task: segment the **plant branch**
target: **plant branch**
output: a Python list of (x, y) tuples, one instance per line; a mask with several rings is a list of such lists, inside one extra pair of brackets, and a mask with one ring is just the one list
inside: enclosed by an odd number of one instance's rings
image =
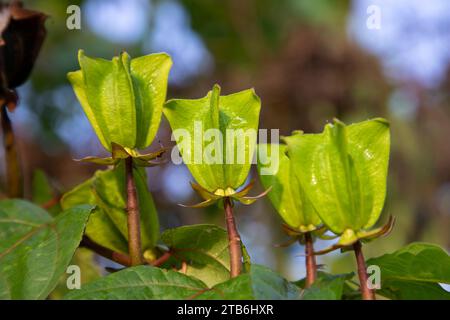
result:
[(12, 198), (19, 198), (23, 196), (22, 179), (22, 174), (20, 166), (18, 153), (16, 145), (16, 141), (12, 125), (8, 115), (6, 106), (1, 106), (1, 123), (3, 135), (4, 146), (5, 152), (7, 183), (7, 195)]
[(143, 264), (144, 262), (142, 254), (141, 244), (140, 225), (140, 216), (138, 199), (137, 194), (136, 187), (133, 175), (133, 161), (131, 156), (125, 159), (126, 182), (127, 198), (127, 214), (128, 236), (128, 242), (129, 252), (131, 259), (131, 263), (133, 266)]
[(88, 237), (87, 236), (83, 236), (80, 246), (90, 249), (99, 255), (120, 264), (125, 266), (129, 266), (131, 265), (131, 261), (130, 257), (124, 254), (113, 251), (100, 245), (93, 241)]
[(308, 232), (304, 234), (305, 244), (305, 251), (306, 259), (305, 263), (306, 267), (306, 281), (305, 288), (309, 288), (314, 282), (316, 280), (317, 274), (317, 268), (316, 259), (314, 253), (313, 240), (312, 236), (310, 232)]
[(224, 206), (226, 218), (226, 222), (229, 242), (230, 262), (230, 274), (231, 278), (237, 277), (241, 273), (242, 265), (242, 255), (241, 242), (240, 237), (238, 232), (233, 214), (232, 203), (230, 197), (224, 197)]
[[(87, 236), (83, 236), (80, 246), (87, 248), (99, 255), (122, 265), (127, 267), (131, 266), (131, 259), (128, 255), (116, 252), (100, 245), (93, 241)], [(152, 266), (158, 267), (168, 260), (172, 255), (172, 251), (165, 251), (161, 256), (156, 259), (152, 261), (146, 259), (144, 263)]]
[(171, 250), (167, 251), (159, 257), (156, 259), (152, 261), (148, 260), (146, 260), (146, 263), (152, 266), (159, 266), (163, 264), (165, 262), (172, 256), (172, 252), (170, 251)]
[(41, 204), (41, 207), (47, 210), (58, 204), (61, 199), (62, 196), (60, 195), (58, 195), (54, 197), (46, 202)]
[(375, 295), (373, 290), (368, 287), (368, 278), (366, 269), (366, 265), (362, 250), (362, 246), (360, 241), (358, 241), (353, 244), (353, 248), (355, 253), (357, 264), (359, 280), (360, 284), (360, 288), (363, 300), (375, 300)]

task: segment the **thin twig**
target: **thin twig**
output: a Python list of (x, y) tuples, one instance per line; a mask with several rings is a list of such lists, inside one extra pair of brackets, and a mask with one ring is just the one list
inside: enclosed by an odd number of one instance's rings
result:
[(100, 245), (93, 241), (88, 237), (87, 236), (83, 236), (80, 246), (90, 249), (99, 255), (122, 265), (127, 266), (131, 266), (131, 261), (130, 257), (124, 254), (113, 251)]
[(365, 261), (362, 250), (362, 246), (360, 241), (358, 241), (353, 244), (353, 248), (355, 253), (357, 264), (359, 280), (360, 284), (360, 288), (363, 300), (375, 300), (375, 295), (373, 291), (373, 290), (368, 287), (368, 276), (367, 274)]
[[(100, 245), (93, 241), (87, 236), (83, 236), (80, 246), (87, 248), (91, 250), (97, 254), (103, 257), (113, 261), (127, 267), (131, 266), (131, 259), (128, 255), (116, 252)], [(172, 251), (167, 251), (155, 260), (145, 260), (145, 264), (153, 266), (158, 267), (168, 260), (172, 255)]]
[(306, 268), (306, 281), (305, 288), (309, 288), (314, 282), (316, 280), (317, 274), (317, 266), (315, 256), (314, 254), (313, 239), (310, 232), (308, 232), (304, 234), (305, 242), (305, 252), (306, 258), (305, 262)]
[(46, 202), (42, 203), (41, 206), (43, 208), (48, 210), (49, 209), (58, 204), (61, 199), (61, 195), (58, 195), (54, 197)]
[(241, 242), (240, 237), (238, 232), (233, 214), (232, 203), (230, 197), (224, 197), (224, 204), (229, 243), (230, 259), (230, 274), (231, 278), (237, 277), (241, 273), (242, 265), (242, 255)]
[(146, 263), (153, 266), (159, 266), (166, 262), (172, 255), (172, 252), (170, 251), (168, 251), (166, 252), (158, 258), (152, 261), (146, 260)]
[(23, 196), (22, 179), (22, 174), (20, 166), (18, 153), (16, 145), (16, 141), (12, 125), (10, 120), (5, 106), (1, 106), (1, 123), (3, 135), (4, 146), (5, 152), (7, 183), (7, 195), (12, 198), (19, 198)]
[(138, 200), (135, 183), (133, 175), (133, 162), (132, 157), (128, 157), (125, 161), (126, 178), (127, 198), (127, 214), (128, 236), (128, 240), (129, 252), (131, 259), (131, 263), (133, 266), (143, 264), (144, 260), (142, 254), (141, 244), (140, 225), (140, 216)]

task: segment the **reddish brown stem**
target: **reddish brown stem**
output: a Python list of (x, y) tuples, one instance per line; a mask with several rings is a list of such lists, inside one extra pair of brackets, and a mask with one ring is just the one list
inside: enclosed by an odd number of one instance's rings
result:
[(131, 260), (129, 256), (116, 252), (115, 252), (96, 243), (86, 236), (84, 236), (80, 244), (80, 246), (85, 247), (90, 249), (99, 255), (109, 259), (115, 262), (125, 266), (130, 266), (131, 264)]
[(3, 135), (5, 154), (7, 186), (7, 195), (12, 198), (19, 198), (23, 196), (22, 178), (22, 174), (20, 166), (18, 152), (16, 146), (16, 141), (12, 125), (8, 115), (6, 106), (1, 106), (1, 123)]
[(224, 197), (224, 206), (226, 218), (226, 222), (228, 234), (229, 243), (230, 261), (230, 274), (231, 278), (237, 277), (241, 273), (242, 265), (242, 255), (241, 242), (240, 237), (238, 232), (233, 214), (232, 203), (230, 197)]
[(136, 188), (133, 175), (133, 162), (131, 156), (125, 159), (126, 180), (127, 198), (127, 214), (128, 236), (128, 241), (129, 253), (131, 260), (131, 266), (140, 265), (144, 263), (141, 246), (140, 223), (140, 217), (139, 206)]
[(306, 259), (305, 263), (306, 267), (306, 281), (305, 288), (309, 288), (314, 282), (316, 280), (317, 274), (317, 268), (316, 259), (314, 253), (313, 240), (312, 236), (310, 232), (306, 232), (304, 236), (305, 240), (305, 251)]
[(58, 204), (61, 199), (61, 196), (59, 195), (53, 198), (42, 204), (41, 203), (41, 207), (47, 210)]
[[(83, 236), (83, 238), (80, 244), (81, 247), (85, 247), (93, 251), (97, 254), (108, 259), (125, 266), (131, 266), (131, 258), (127, 255), (113, 251), (100, 245), (93, 241), (87, 236)], [(145, 264), (158, 267), (168, 260), (172, 255), (172, 251), (167, 251), (155, 260), (151, 261), (149, 260), (145, 260)]]
[(362, 246), (360, 241), (358, 241), (353, 244), (353, 248), (355, 253), (357, 263), (358, 273), (360, 284), (360, 288), (363, 300), (375, 300), (375, 295), (373, 290), (368, 287), (368, 277), (366, 269), (366, 265), (362, 250)]
[(165, 253), (155, 260), (151, 261), (146, 260), (146, 263), (153, 266), (159, 266), (163, 264), (165, 262), (172, 256), (172, 252), (170, 251), (165, 252)]

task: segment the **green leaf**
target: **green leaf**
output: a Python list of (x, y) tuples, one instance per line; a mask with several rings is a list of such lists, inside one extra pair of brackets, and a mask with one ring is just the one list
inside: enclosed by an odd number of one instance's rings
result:
[(388, 166), (390, 140), (388, 123), (383, 119), (376, 119), (346, 126), (337, 120), (332, 124), (327, 124), (323, 133), (319, 134), (297, 134), (285, 138), (288, 148), (288, 155), (294, 163), (294, 171), (307, 195), (312, 202), (322, 220), (330, 230), (339, 235), (345, 233), (349, 243), (356, 240), (355, 233), (372, 227), (378, 219), (384, 204)]
[(377, 290), (377, 293), (393, 299), (450, 299), (450, 293), (444, 290), (438, 283), (450, 284), (450, 256), (443, 249), (436, 245), (424, 243), (413, 243), (397, 251), (375, 258), (369, 259), (366, 265), (375, 265), (379, 267), (381, 271), (381, 290)]
[(32, 184), (32, 201), (37, 204), (41, 205), (47, 202), (53, 198), (53, 193), (52, 188), (45, 173), (41, 170), (35, 170), (33, 175)]
[(0, 299), (45, 299), (57, 284), (59, 278), (64, 272), (81, 240), (84, 228), (92, 207), (87, 205), (75, 207), (63, 212), (54, 219), (45, 211), (39, 207), (23, 200), (2, 200), (0, 204)]
[[(348, 285), (346, 285), (346, 281), (352, 279), (354, 275), (353, 273), (335, 275), (329, 274), (322, 272), (318, 272), (316, 281), (312, 285), (311, 287), (303, 290), (301, 296), (301, 300), (341, 300), (344, 293), (344, 289), (348, 289)], [(305, 283), (305, 279), (296, 282), (295, 284), (302, 288), (304, 287)]]
[(127, 53), (121, 53), (119, 57), (115, 57), (110, 61), (104, 59), (87, 57), (82, 50), (79, 50), (79, 61), (81, 70), (69, 73), (68, 78), (82, 107), (102, 144), (107, 150), (111, 152), (111, 143), (115, 143), (127, 148), (144, 148), (151, 144), (159, 125), (162, 109), (166, 94), (168, 74), (171, 66), (171, 58), (165, 54), (154, 54), (138, 58), (132, 60)]
[(114, 251), (124, 253), (128, 253), (128, 249), (127, 238), (123, 236), (105, 210), (97, 205), (98, 202), (96, 198), (93, 183), (101, 173), (99, 171), (95, 173), (94, 177), (87, 180), (63, 195), (61, 202), (61, 206), (66, 209), (82, 204), (87, 204), (96, 205), (90, 217), (86, 227), (86, 234), (90, 239), (99, 244)]
[[(32, 202), (39, 205), (43, 205), (56, 198), (54, 194), (53, 189), (44, 171), (40, 170), (36, 170), (33, 175), (32, 182)], [(59, 204), (55, 204), (55, 205), (51, 207), (48, 211), (53, 215), (51, 216), (56, 216), (61, 210)]]
[[(315, 230), (322, 223), (313, 205), (306, 195), (293, 171), (293, 164), (286, 154), (287, 145), (261, 144), (258, 147), (258, 171), (261, 182), (265, 189), (272, 188), (268, 195), (274, 207), (283, 219), (287, 225), (301, 232), (305, 232)], [(275, 161), (272, 164), (269, 160)]]
[(235, 300), (267, 300), (271, 299), (275, 300), (284, 299), (298, 299), (300, 295), (299, 289), (296, 286), (268, 268), (260, 265), (252, 265), (250, 270), (248, 273), (242, 274), (225, 282), (219, 284), (206, 291), (197, 297), (197, 299), (222, 299), (226, 300), (230, 299)]
[(409, 281), (393, 280), (389, 280), (382, 286), (381, 290), (377, 290), (377, 294), (379, 294), (385, 297), (396, 300), (450, 300), (450, 292), (445, 290), (437, 283), (429, 283), (421, 281)]
[[(216, 85), (204, 98), (192, 100), (180, 99), (169, 100), (165, 105), (163, 111), (169, 122), (179, 149), (184, 161), (195, 179), (203, 188), (213, 193), (219, 189), (223, 191), (229, 188), (235, 190), (245, 182), (250, 168), (256, 143), (260, 106), (260, 99), (252, 89), (220, 97), (220, 87)], [(227, 134), (227, 130), (233, 130), (233, 134)]]
[[(122, 164), (113, 169), (101, 171), (97, 171), (92, 178), (79, 185), (64, 195), (61, 201), (63, 208), (69, 208), (74, 205), (85, 203), (96, 205), (97, 207), (90, 218), (86, 228), (86, 233), (89, 238), (95, 242), (105, 247), (118, 252), (124, 253), (128, 253), (128, 246), (127, 241), (128, 237), (126, 205), (125, 174), (124, 167)], [(159, 223), (157, 214), (152, 197), (147, 187), (145, 169), (133, 169), (140, 208), (142, 249), (145, 250), (152, 250), (159, 238)]]
[[(186, 274), (197, 278), (201, 280), (210, 287), (229, 279), (230, 273), (230, 259), (228, 247), (228, 236), (226, 231), (218, 226), (205, 224), (201, 224), (181, 227), (167, 230), (161, 235), (161, 239), (168, 247), (177, 261), (183, 261), (187, 263)], [(174, 261), (172, 259), (168, 261), (168, 266)], [(246, 248), (243, 248), (244, 253)]]
[[(69, 265), (77, 265), (80, 269), (80, 283), (82, 287), (85, 284), (93, 281), (99, 279), (102, 275), (102, 268), (97, 264), (96, 260), (96, 256), (94, 252), (87, 248), (79, 247), (76, 251)], [(67, 280), (74, 274), (66, 272), (61, 276), (55, 289), (50, 293), (49, 298), (53, 300), (59, 300), (63, 298), (70, 290), (67, 285)]]
[(65, 298), (71, 300), (79, 299), (86, 300), (136, 300), (159, 299), (187, 299), (196, 295), (206, 288), (205, 284), (199, 280), (174, 271), (167, 271), (155, 267), (147, 266), (138, 266), (125, 269), (84, 285), (81, 289), (70, 292)]

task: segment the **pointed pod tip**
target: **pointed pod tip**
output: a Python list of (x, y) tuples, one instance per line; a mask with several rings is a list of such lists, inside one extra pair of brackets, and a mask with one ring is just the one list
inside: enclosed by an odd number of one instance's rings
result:
[(79, 49), (78, 52), (78, 57), (79, 61), (81, 59), (85, 56), (84, 49)]
[(215, 91), (213, 90), (218, 90), (220, 93), (221, 88), (219, 84), (217, 84), (217, 83), (213, 85), (213, 89), (211, 90)]
[(219, 97), (221, 92), (221, 88), (218, 84), (214, 84), (213, 89), (212, 87), (211, 93), (212, 97), (217, 97), (217, 98)]
[(337, 118), (333, 118), (333, 124), (339, 126), (345, 126), (345, 123)]
[(389, 120), (386, 119), (381, 117), (375, 117), (377, 118), (373, 118), (367, 119), (361, 122), (357, 122), (350, 124), (353, 125), (360, 125), (364, 123), (377, 123), (381, 125), (383, 125), (389, 128), (390, 127), (390, 123)]
[(72, 71), (67, 73), (66, 76), (68, 81), (73, 85), (76, 81), (78, 73), (82, 71), (80, 70), (76, 70), (78, 71)]
[(79, 49), (78, 52), (78, 60), (81, 70), (82, 68), (82, 64), (83, 66), (84, 61), (90, 57), (86, 55), (84, 49)]
[(293, 130), (291, 134), (292, 135), (303, 135), (304, 133), (304, 131), (302, 130)]
[(160, 52), (155, 54), (160, 55), (171, 60), (172, 60), (170, 54), (166, 52)]
[(173, 61), (171, 55), (165, 52), (157, 53), (160, 55), (165, 58), (167, 65), (168, 63), (169, 68), (173, 65)]
[(377, 118), (375, 118), (371, 120), (376, 121), (387, 126), (388, 127), (390, 127), (390, 123), (387, 119), (379, 117)]
[(256, 92), (255, 88), (253, 87), (248, 90), (251, 92), (251, 93), (253, 97), (254, 98), (260, 103), (261, 103), (261, 99), (260, 98)]
[(119, 56), (120, 61), (125, 65), (128, 65), (129, 64), (131, 60), (131, 56), (125, 51), (121, 51), (120, 55)]

